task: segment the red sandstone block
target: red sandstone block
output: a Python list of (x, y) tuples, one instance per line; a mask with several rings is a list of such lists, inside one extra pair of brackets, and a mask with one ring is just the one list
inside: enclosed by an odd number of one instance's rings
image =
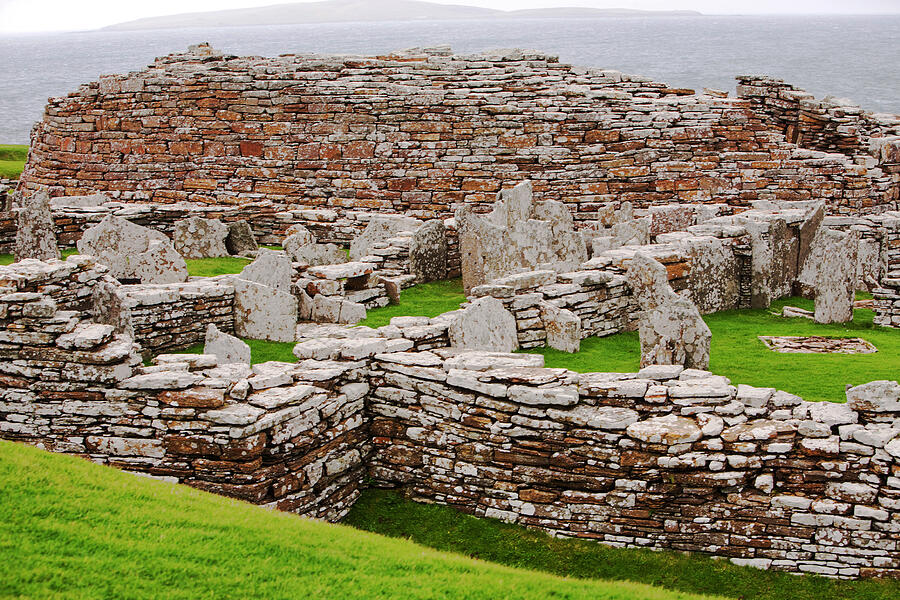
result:
[(387, 181), (387, 189), (393, 191), (400, 191), (402, 192), (415, 190), (416, 184), (416, 178), (395, 178)]
[(217, 187), (217, 180), (206, 178), (185, 178), (183, 185), (183, 189), (196, 189), (215, 190)]
[(181, 155), (186, 155), (201, 154), (203, 151), (203, 143), (199, 141), (179, 141), (169, 143), (169, 149), (172, 154)]
[(337, 160), (341, 158), (341, 147), (339, 144), (329, 143), (324, 143), (320, 145), (319, 156), (321, 159), (328, 160)]
[(242, 156), (262, 156), (263, 150), (263, 144), (260, 142), (244, 141), (240, 141), (240, 151)]
[(370, 158), (374, 157), (374, 152), (375, 146), (374, 142), (366, 141), (356, 141), (347, 143), (343, 148), (342, 153), (343, 158), (353, 159), (366, 158)]
[(610, 177), (621, 177), (625, 178), (632, 177), (638, 177), (650, 175), (651, 173), (650, 167), (646, 166), (633, 166), (629, 167), (621, 167), (608, 169)]
[(620, 138), (620, 134), (618, 130), (608, 130), (596, 129), (585, 133), (584, 137), (584, 141), (588, 143), (605, 143), (618, 142)]
[(467, 179), (462, 182), (461, 189), (464, 191), (498, 191), (501, 189), (502, 185), (499, 180), (489, 179)]
[(293, 148), (285, 146), (279, 146), (275, 147), (271, 147), (265, 148), (263, 154), (266, 159), (281, 160), (293, 160), (296, 155)]
[(272, 123), (267, 123), (263, 125), (263, 132), (268, 135), (281, 135), (291, 133), (291, 122), (274, 122)]

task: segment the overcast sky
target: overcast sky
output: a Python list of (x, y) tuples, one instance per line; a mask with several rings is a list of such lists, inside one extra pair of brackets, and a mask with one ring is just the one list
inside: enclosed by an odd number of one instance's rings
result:
[[(153, 0), (149, 2), (130, 0), (0, 0), (0, 32), (21, 32), (93, 29), (120, 22), (143, 17), (287, 3), (276, 0)], [(573, 6), (588, 6), (602, 8), (670, 9), (692, 9), (708, 14), (886, 14), (900, 14), (900, 0), (560, 0), (432, 0), (446, 4), (465, 4), (504, 9)]]

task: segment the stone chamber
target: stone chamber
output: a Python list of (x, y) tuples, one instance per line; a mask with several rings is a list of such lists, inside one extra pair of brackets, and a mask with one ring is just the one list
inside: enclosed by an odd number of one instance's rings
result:
[[(528, 50), (460, 56), (438, 48), (375, 57), (287, 56), (275, 58), (225, 56), (201, 45), (128, 75), (105, 77), (49, 104), (34, 134), (28, 165), (0, 220), (0, 244), (19, 259), (0, 272), (0, 436), (314, 518), (340, 520), (366, 484), (403, 488), (409, 496), (548, 531), (614, 545), (695, 551), (762, 568), (845, 577), (900, 576), (900, 383), (880, 380), (848, 389), (846, 404), (808, 402), (787, 392), (736, 384), (707, 371), (709, 334), (699, 315), (734, 308), (761, 308), (791, 293), (815, 298), (818, 323), (851, 319), (854, 291), (872, 291), (877, 325), (900, 328), (900, 119), (831, 99), (820, 101), (780, 81), (740, 76), (737, 99), (711, 89), (699, 94), (611, 71), (580, 69)], [(639, 329), (643, 368), (637, 373), (583, 373), (544, 367), (543, 357), (514, 351), (547, 345), (574, 353), (583, 338)], [(435, 317), (398, 317), (379, 329), (351, 326), (414, 283), (461, 276), (469, 299), (460, 309)], [(188, 277), (183, 258), (226, 255), (254, 258), (241, 273), (209, 278)], [(249, 364), (249, 351), (232, 335), (292, 342), (298, 362)], [(178, 349), (205, 339), (206, 354), (176, 354)], [(57, 248), (76, 246), (81, 254), (60, 261)]]

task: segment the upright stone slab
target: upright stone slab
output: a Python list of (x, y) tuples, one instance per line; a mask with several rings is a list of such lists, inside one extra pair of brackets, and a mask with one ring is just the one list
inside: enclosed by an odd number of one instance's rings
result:
[(298, 301), (294, 295), (253, 281), (247, 281), (239, 277), (232, 280), (235, 291), (234, 315), (235, 319), (235, 331), (238, 336), (245, 338), (287, 342), (295, 341), (295, 335), (298, 313)]
[(186, 259), (195, 259), (228, 256), (228, 252), (225, 243), (229, 233), (228, 227), (218, 219), (206, 219), (199, 217), (191, 217), (174, 222), (174, 228), (173, 243), (176, 250)]
[(160, 232), (130, 222), (122, 218), (108, 214), (99, 224), (86, 230), (77, 244), (79, 253), (96, 257), (99, 262), (109, 267), (112, 276), (123, 280), (138, 280), (142, 283), (175, 283), (187, 281), (188, 275), (185, 261), (175, 250), (168, 238)]
[(561, 351), (573, 353), (578, 352), (580, 348), (581, 330), (581, 319), (573, 312), (545, 302), (540, 304), (541, 317), (547, 336), (547, 346)]
[(215, 324), (210, 323), (207, 327), (205, 337), (204, 354), (211, 354), (216, 356), (220, 365), (225, 364), (237, 363), (250, 364), (251, 360), (251, 351), (249, 345), (236, 337), (220, 331)]
[(333, 244), (319, 244), (316, 238), (310, 231), (300, 224), (295, 224), (289, 228), (288, 235), (281, 244), (293, 261), (305, 265), (318, 266), (348, 262), (348, 257), (343, 248)]
[(501, 301), (490, 296), (486, 296), (475, 300), (465, 309), (458, 313), (449, 328), (451, 346), (464, 349), (498, 352), (511, 352), (519, 348), (515, 318), (503, 305)]
[(370, 254), (376, 245), (386, 242), (389, 238), (394, 237), (401, 232), (415, 230), (423, 223), (417, 219), (400, 215), (380, 214), (371, 215), (369, 223), (363, 232), (351, 242), (350, 251), (350, 259), (355, 261)]
[(531, 182), (526, 181), (499, 193), (491, 213), (479, 216), (468, 204), (460, 207), (456, 214), (464, 289), (468, 292), (475, 287), (514, 273), (543, 269), (562, 271), (573, 270), (588, 258), (583, 236), (574, 229), (574, 221), (563, 204), (551, 201), (536, 204), (533, 200)]
[(694, 304), (688, 299), (673, 295), (652, 309), (641, 312), (638, 323), (641, 346), (641, 367), (657, 364), (662, 365), (682, 365), (687, 368), (704, 369), (708, 368), (711, 337), (711, 332)]
[(818, 261), (815, 282), (815, 305), (814, 320), (819, 323), (830, 323), (847, 322), (853, 320), (853, 304), (855, 296), (858, 240), (855, 232), (845, 233), (823, 228), (819, 233), (812, 253)]
[(285, 293), (290, 293), (293, 274), (293, 268), (290, 260), (284, 251), (276, 251), (263, 248), (259, 252), (255, 260), (245, 267), (238, 276), (240, 279), (257, 283)]
[(44, 191), (39, 191), (31, 195), (18, 195), (20, 205), (18, 210), (15, 249), (15, 260), (19, 261), (29, 258), (45, 261), (60, 258), (55, 231), (55, 225), (51, 214), (49, 195)]
[(231, 255), (242, 255), (259, 250), (256, 239), (248, 222), (244, 220), (239, 221), (227, 223), (228, 233), (225, 239), (225, 245), (227, 252)]
[(665, 269), (662, 264), (643, 252), (637, 252), (633, 258), (626, 274), (626, 279), (641, 310), (638, 316), (638, 327), (641, 345), (641, 367), (655, 364), (682, 365), (688, 368), (704, 369), (708, 367), (711, 333), (693, 302), (676, 294), (669, 286)]
[(416, 230), (411, 241), (409, 251), (409, 264), (410, 274), (414, 276), (417, 283), (421, 283), (445, 279), (447, 275), (447, 246), (446, 231), (443, 221), (435, 219), (427, 222)]

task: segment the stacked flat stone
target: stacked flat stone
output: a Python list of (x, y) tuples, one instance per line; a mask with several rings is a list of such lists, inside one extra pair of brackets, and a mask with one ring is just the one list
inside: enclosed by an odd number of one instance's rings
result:
[[(112, 192), (117, 199), (170, 204), (185, 200), (222, 206), (269, 199), (283, 212), (297, 208), (326, 209), (410, 213), (422, 218), (448, 218), (456, 202), (485, 206), (506, 182), (502, 177), (535, 178), (540, 199), (564, 200), (579, 219), (592, 220), (597, 204), (620, 196), (640, 208), (654, 204), (720, 201), (743, 206), (756, 199), (825, 197), (832, 213), (875, 212), (897, 200), (898, 125), (844, 104), (818, 110), (766, 86), (743, 80), (740, 99), (701, 94), (609, 70), (583, 69), (560, 63), (555, 56), (517, 50), (461, 56), (426, 49), (379, 56), (292, 55), (267, 58), (183, 53), (160, 58), (144, 71), (100, 78), (63, 97), (52, 99), (36, 129), (21, 187), (29, 192), (52, 181), (52, 195), (79, 194), (86, 190)], [(204, 115), (171, 108), (199, 104), (218, 116), (224, 126), (211, 131)], [(354, 125), (337, 137), (332, 129), (319, 125), (349, 118)], [(373, 90), (378, 101), (362, 102), (360, 92)], [(827, 132), (824, 138), (809, 134), (814, 128)], [(223, 84), (231, 88), (227, 98), (220, 93)]]

